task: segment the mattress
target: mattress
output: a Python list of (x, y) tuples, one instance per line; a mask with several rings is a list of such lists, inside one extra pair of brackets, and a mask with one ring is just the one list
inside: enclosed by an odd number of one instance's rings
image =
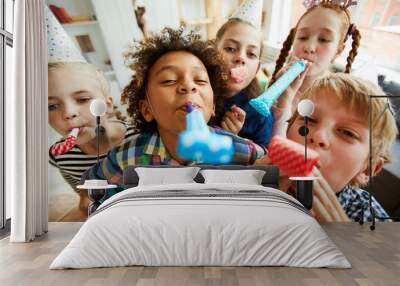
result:
[(115, 195), (104, 202), (98, 209), (83, 225), (75, 236), (50, 265), (50, 269), (112, 267), (137, 265), (152, 266), (277, 266), (351, 268), (350, 264), (342, 253), (330, 239), (319, 224), (301, 204), (290, 196), (276, 189), (255, 185), (225, 184), (207, 184), (192, 183), (188, 184), (141, 186), (128, 189)]

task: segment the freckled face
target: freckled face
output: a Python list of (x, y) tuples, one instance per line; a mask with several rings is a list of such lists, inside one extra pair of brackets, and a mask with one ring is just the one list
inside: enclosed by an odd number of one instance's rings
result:
[[(346, 107), (333, 95), (327, 93), (321, 96), (311, 98), (315, 105), (315, 110), (311, 117), (309, 124), (308, 146), (318, 152), (320, 156), (319, 164), (321, 173), (328, 182), (334, 191), (338, 192), (355, 177), (366, 170), (369, 151), (369, 135), (367, 123), (363, 121), (360, 117)], [(303, 125), (303, 118), (298, 117), (288, 131), (287, 137), (301, 144), (304, 144), (304, 137), (300, 136), (298, 132), (299, 128)]]

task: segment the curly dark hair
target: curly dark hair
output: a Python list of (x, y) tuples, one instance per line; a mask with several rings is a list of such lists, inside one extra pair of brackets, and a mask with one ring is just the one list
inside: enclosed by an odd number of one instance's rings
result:
[(161, 56), (174, 51), (185, 51), (191, 53), (202, 61), (208, 73), (212, 89), (214, 90), (216, 109), (216, 116), (210, 119), (209, 124), (214, 125), (223, 114), (223, 102), (217, 95), (223, 93), (224, 87), (224, 83), (227, 77), (224, 63), (216, 48), (204, 41), (200, 40), (200, 35), (192, 31), (186, 33), (185, 28), (181, 27), (178, 29), (164, 28), (160, 34), (145, 39), (141, 41), (133, 42), (132, 50), (125, 54), (125, 59), (130, 62), (129, 66), (134, 72), (131, 81), (124, 89), (120, 100), (124, 103), (128, 102), (127, 112), (131, 116), (133, 123), (136, 127), (138, 132), (157, 132), (157, 124), (154, 119), (152, 122), (146, 122), (140, 111), (139, 102), (145, 98), (145, 92), (148, 81), (149, 72), (151, 68)]

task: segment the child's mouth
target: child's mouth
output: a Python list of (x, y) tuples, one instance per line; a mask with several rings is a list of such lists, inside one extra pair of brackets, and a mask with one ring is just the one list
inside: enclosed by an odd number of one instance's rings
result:
[(230, 69), (230, 76), (232, 80), (236, 83), (242, 83), (244, 82), (247, 75), (247, 71), (246, 67), (242, 66), (240, 67), (235, 67)]
[(199, 109), (200, 107), (199, 105), (192, 103), (187, 103), (182, 105), (177, 109), (184, 111), (184, 112), (188, 112), (188, 110), (190, 109), (189, 105), (190, 107), (191, 105), (191, 109)]
[(69, 129), (68, 133), (71, 134), (73, 131), (74, 135), (76, 134), (75, 138), (76, 137), (77, 137), (82, 133), (83, 129), (83, 127), (79, 127), (77, 126), (75, 127), (71, 127), (73, 128)]

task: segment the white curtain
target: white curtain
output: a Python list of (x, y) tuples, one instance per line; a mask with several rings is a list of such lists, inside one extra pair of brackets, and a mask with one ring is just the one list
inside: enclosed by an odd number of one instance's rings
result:
[(45, 21), (45, 5), (44, 0), (16, 0), (15, 5), (13, 58), (14, 62), (12, 95), (6, 99), (6, 187), (11, 190), (11, 231), (10, 242), (28, 242), (48, 231), (48, 225), (47, 156), (47, 39)]

